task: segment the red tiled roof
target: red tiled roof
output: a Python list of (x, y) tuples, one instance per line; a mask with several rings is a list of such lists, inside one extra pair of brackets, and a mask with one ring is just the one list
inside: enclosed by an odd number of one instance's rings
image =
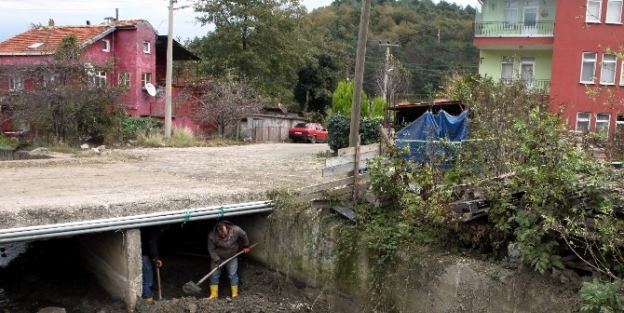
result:
[(62, 39), (73, 33), (77, 36), (78, 42), (83, 45), (96, 38), (108, 32), (113, 31), (115, 27), (134, 26), (146, 21), (143, 20), (128, 20), (126, 21), (117, 21), (115, 25), (109, 24), (70, 26), (35, 27), (23, 33), (17, 35), (3, 42), (0, 42), (0, 54), (30, 55), (47, 54), (52, 53), (56, 48)]

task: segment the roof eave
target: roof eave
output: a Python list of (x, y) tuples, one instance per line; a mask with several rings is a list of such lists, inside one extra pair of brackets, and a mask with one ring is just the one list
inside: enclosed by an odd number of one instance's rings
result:
[(48, 55), (52, 55), (55, 53), (53, 52), (45, 51), (47, 52), (0, 52), (0, 56), (35, 56)]
[(85, 48), (90, 45), (105, 37), (106, 36), (115, 31), (115, 27), (111, 27), (105, 31), (101, 33), (95, 37), (85, 42), (81, 45), (81, 48)]

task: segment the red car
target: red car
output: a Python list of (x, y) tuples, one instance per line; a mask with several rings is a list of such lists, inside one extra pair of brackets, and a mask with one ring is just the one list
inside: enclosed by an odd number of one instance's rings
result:
[(322, 142), (326, 142), (328, 137), (328, 133), (326, 129), (320, 124), (316, 123), (298, 123), (289, 129), (289, 138), (294, 142), (302, 141), (303, 142), (307, 141), (311, 143)]

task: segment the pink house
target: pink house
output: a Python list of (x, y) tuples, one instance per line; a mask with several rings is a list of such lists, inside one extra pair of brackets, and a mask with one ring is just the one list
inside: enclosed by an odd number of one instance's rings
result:
[[(113, 62), (112, 72), (101, 72), (95, 73), (97, 79), (110, 85), (126, 85), (129, 89), (119, 100), (129, 116), (147, 116), (159, 119), (164, 119), (167, 36), (159, 36), (151, 24), (144, 20), (112, 21), (92, 26), (88, 21), (85, 25), (73, 26), (55, 26), (52, 19), (47, 27), (36, 27), (0, 43), (0, 66), (12, 65), (19, 66), (38, 65), (50, 59), (61, 40), (69, 35), (74, 34), (84, 49), (85, 58), (94, 63)], [(186, 127), (198, 134), (205, 132), (192, 121), (192, 102), (200, 97), (193, 91), (187, 79), (175, 76), (172, 86), (172, 122), (175, 127)], [(21, 80), (17, 77), (0, 78), (0, 96), (22, 88), (32, 88), (32, 82)], [(191, 61), (200, 59), (173, 40), (173, 61)], [(0, 109), (2, 109), (2, 132), (10, 132), (19, 128), (11, 122), (9, 106), (0, 99)], [(146, 83), (152, 83), (157, 89), (156, 96), (150, 95), (146, 89)], [(184, 97), (179, 96), (187, 89)]]

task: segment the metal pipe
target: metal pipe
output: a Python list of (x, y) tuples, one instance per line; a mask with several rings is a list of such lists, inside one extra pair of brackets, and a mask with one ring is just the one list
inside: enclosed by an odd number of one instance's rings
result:
[(232, 208), (224, 209), (222, 213), (221, 210), (213, 210), (197, 213), (193, 213), (190, 215), (186, 212), (181, 212), (158, 216), (152, 216), (148, 217), (142, 216), (132, 216), (111, 221), (104, 222), (96, 221), (87, 221), (83, 223), (69, 226), (61, 224), (55, 224), (54, 226), (46, 225), (42, 225), (42, 227), (32, 226), (27, 229), (23, 228), (19, 230), (11, 232), (8, 230), (0, 233), (0, 238), (5, 238), (18, 237), (30, 235), (45, 234), (61, 233), (86, 229), (99, 229), (109, 227), (120, 227), (128, 225), (134, 225), (149, 222), (156, 222), (161, 223), (180, 219), (183, 221), (188, 218), (205, 216), (212, 217), (218, 217), (221, 213), (229, 215), (236, 212), (241, 212), (246, 213), (258, 209), (265, 209), (272, 210), (270, 205), (264, 204), (262, 205), (256, 205), (237, 208)]
[[(57, 237), (62, 237), (108, 231), (115, 231), (125, 229), (130, 229), (151, 226), (162, 225), (182, 221), (178, 219), (179, 220), (172, 219), (167, 223), (152, 221), (154, 222), (146, 222), (130, 225), (123, 225), (126, 227), (109, 226), (107, 227), (86, 229), (52, 233), (48, 233), (36, 235), (29, 235), (7, 238), (0, 238), (0, 243), (5, 243), (21, 241), (28, 241), (52, 238)], [(234, 212), (223, 216), (235, 216), (239, 215), (260, 213), (272, 211), (272, 208), (267, 208), (261, 209), (257, 209), (246, 211), (240, 211)], [(189, 221), (203, 220), (205, 219), (218, 218), (221, 214), (215, 214), (208, 216), (191, 217)]]
[(205, 211), (214, 210), (220, 211), (222, 208), (225, 213), (226, 210), (260, 206), (272, 206), (272, 202), (268, 201), (258, 201), (260, 202), (255, 202), (209, 207), (185, 210), (169, 211), (152, 213), (140, 215), (119, 217), (104, 219), (86, 221), (72, 222), (57, 224), (39, 225), (5, 229), (0, 230), (0, 235), (6, 233), (12, 233), (37, 229), (48, 229), (60, 227), (68, 227), (99, 224), (105, 224), (123, 220), (156, 217), (179, 214), (188, 214), (188, 212), (192, 212), (192, 214), (200, 214)]

